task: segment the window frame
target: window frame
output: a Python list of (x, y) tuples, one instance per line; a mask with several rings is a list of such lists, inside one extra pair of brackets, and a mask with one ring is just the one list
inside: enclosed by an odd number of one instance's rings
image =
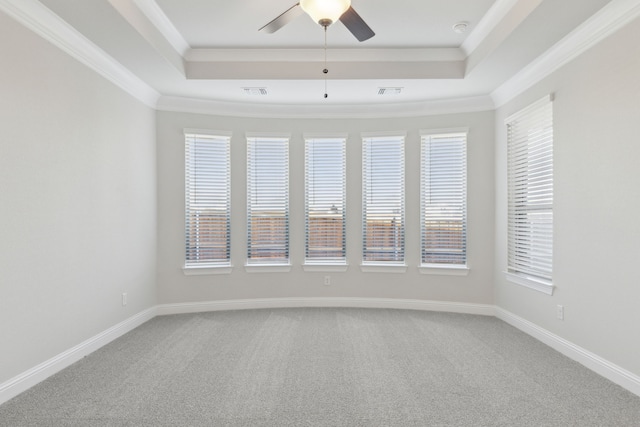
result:
[[(505, 119), (505, 125), (507, 132), (507, 261), (505, 275), (507, 281), (551, 295), (554, 291), (553, 276), (553, 207), (554, 203), (553, 152), (554, 143), (553, 114), (553, 95), (548, 95), (524, 108)], [(536, 221), (526, 219), (532, 212), (543, 218)], [(530, 192), (531, 180), (537, 188), (535, 196)], [(535, 148), (539, 152), (534, 159), (528, 152)], [(531, 162), (539, 169), (533, 178)], [(549, 271), (547, 275), (537, 274), (536, 270)], [(518, 123), (524, 130), (513, 130)], [(533, 248), (528, 249), (523, 245), (523, 240)], [(518, 159), (518, 174), (514, 175), (516, 168), (516, 159)], [(538, 132), (532, 139), (532, 128)], [(534, 254), (533, 246), (537, 247), (538, 254)], [(527, 257), (532, 259), (529, 264), (525, 263)], [(524, 186), (515, 182), (525, 182)], [(546, 252), (543, 257), (539, 252)], [(534, 261), (539, 267), (533, 266)], [(529, 201), (529, 196), (535, 200)], [(525, 161), (520, 160), (524, 155)], [(525, 267), (520, 269), (519, 264)]]
[[(304, 271), (334, 271), (338, 272), (346, 271), (348, 266), (346, 248), (346, 150), (347, 134), (314, 134), (306, 133), (303, 135), (305, 150), (305, 252), (303, 266)], [(315, 188), (321, 193), (320, 197), (326, 198), (331, 193), (331, 209), (335, 209), (336, 213), (341, 213), (338, 217), (342, 222), (338, 239), (342, 241), (335, 249), (343, 254), (337, 257), (310, 257), (310, 216), (314, 212), (313, 203), (310, 199), (312, 190), (315, 195)], [(321, 156), (339, 162), (340, 166), (335, 168), (327, 168), (317, 164), (316, 156)], [(333, 147), (322, 151), (322, 144), (328, 144), (339, 145), (337, 149)], [(317, 168), (320, 174), (326, 174), (316, 182), (316, 172)], [(328, 178), (338, 180), (331, 183), (326, 182)], [(340, 150), (337, 154), (334, 150)]]
[[(395, 132), (361, 133), (362, 147), (362, 221), (361, 228), (362, 236), (361, 240), (362, 244), (361, 254), (362, 258), (360, 267), (362, 272), (387, 273), (403, 273), (407, 271), (406, 248), (406, 159), (406, 131), (399, 131)], [(399, 245), (401, 254), (401, 260), (367, 260), (367, 251), (371, 250), (367, 246), (368, 219), (370, 208), (368, 204), (370, 189), (374, 184), (370, 178), (374, 176), (370, 172), (372, 160), (368, 154), (370, 144), (374, 142), (388, 142), (394, 138), (400, 146), (398, 157), (400, 164), (398, 165), (399, 171), (391, 172), (389, 178), (395, 173), (400, 181), (399, 184), (401, 188), (399, 203), (401, 225), (399, 237), (393, 239), (399, 238), (401, 242)], [(383, 194), (388, 187), (388, 180), (383, 186), (375, 185)], [(377, 204), (377, 209), (387, 210), (384, 204), (388, 204), (388, 200), (381, 204)], [(384, 214), (380, 214), (385, 222)], [(398, 250), (398, 244), (394, 247)], [(395, 220), (395, 216), (391, 221)]]
[[(229, 274), (233, 266), (231, 260), (231, 170), (230, 147), (232, 132), (224, 131), (183, 128), (185, 151), (185, 241), (185, 258), (182, 269), (185, 275)], [(193, 180), (199, 172), (191, 161), (195, 161), (192, 157), (193, 144), (198, 140), (209, 140), (216, 143), (221, 143), (225, 145), (221, 151), (225, 152), (225, 158), (222, 163), (226, 169), (225, 176), (213, 183), (216, 187), (215, 191), (216, 195), (226, 194), (224, 205), (226, 225), (226, 257), (211, 259), (210, 261), (190, 262), (189, 257), (192, 222), (189, 219), (194, 202), (192, 194), (196, 191), (193, 187), (196, 185)], [(205, 193), (211, 194), (210, 186)], [(205, 166), (212, 167), (209, 161)], [(205, 202), (212, 203), (211, 198)]]
[[(262, 132), (246, 132), (246, 149), (247, 173), (246, 177), (247, 193), (247, 208), (246, 212), (247, 218), (247, 231), (245, 271), (252, 273), (277, 272), (287, 272), (291, 270), (290, 237), (290, 185), (289, 168), (290, 134)], [(262, 142), (263, 144), (270, 143), (284, 143), (282, 166), (282, 188), (278, 188), (277, 201), (274, 208), (280, 204), (283, 210), (282, 215), (284, 226), (284, 233), (285, 237), (283, 241), (285, 257), (273, 259), (269, 261), (262, 261), (258, 258), (252, 258), (251, 253), (253, 246), (253, 229), (252, 225), (254, 206), (252, 199), (255, 188), (253, 174), (259, 173), (256, 168), (258, 165), (252, 155), (253, 144)], [(266, 179), (259, 182), (268, 182)], [(271, 184), (276, 183), (272, 180)]]
[[(467, 149), (469, 128), (429, 129), (420, 131), (420, 147), (421, 151), (420, 160), (420, 258), (419, 271), (423, 274), (464, 276), (469, 274), (468, 259), (467, 175)], [(455, 187), (454, 197), (446, 200), (450, 203), (454, 203), (454, 207), (461, 214), (462, 228), (462, 252), (464, 263), (433, 263), (425, 262), (426, 242), (426, 222), (428, 214), (428, 203), (426, 199), (428, 189), (427, 182), (430, 177), (430, 169), (426, 163), (429, 146), (430, 142), (439, 143), (445, 143), (450, 142), (442, 139), (451, 139), (450, 143), (462, 142), (461, 153), (460, 164), (454, 164), (448, 169), (439, 168), (439, 175), (446, 174), (450, 175), (455, 173), (456, 168), (460, 169), (461, 176), (448, 176), (447, 182), (434, 187), (435, 192), (441, 191), (445, 188)], [(459, 138), (463, 141), (457, 141), (453, 138)]]

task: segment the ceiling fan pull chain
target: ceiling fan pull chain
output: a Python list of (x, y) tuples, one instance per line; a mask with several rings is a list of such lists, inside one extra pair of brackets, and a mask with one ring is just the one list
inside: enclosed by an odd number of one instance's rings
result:
[(328, 98), (327, 82), (327, 78), (326, 76), (328, 72), (327, 63), (327, 26), (324, 26), (324, 67), (323, 72), (325, 75), (324, 81), (325, 85), (325, 89), (324, 98)]

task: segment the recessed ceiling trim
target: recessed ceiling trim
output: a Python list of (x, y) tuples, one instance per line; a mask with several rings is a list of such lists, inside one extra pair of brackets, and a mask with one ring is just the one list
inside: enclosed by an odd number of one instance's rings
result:
[(184, 61), (182, 56), (159, 30), (155, 24), (149, 20), (143, 11), (139, 9), (136, 2), (132, 0), (107, 0), (111, 5), (150, 45), (176, 68), (180, 72), (184, 75)]
[(489, 111), (496, 109), (490, 96), (483, 96), (414, 102), (408, 102), (377, 104), (332, 104), (328, 105), (323, 103), (287, 105), (283, 104), (272, 104), (242, 103), (162, 96), (158, 103), (157, 109), (161, 111), (205, 114), (228, 117), (271, 118), (329, 119), (338, 118), (394, 118), (427, 116), (443, 114), (452, 114)]
[(261, 117), (398, 117), (488, 110), (504, 104), (606, 37), (640, 16), (640, 0), (613, 0), (592, 17), (519, 73), (489, 95), (477, 97), (407, 103), (341, 106), (335, 104), (297, 105), (246, 103), (231, 103), (164, 97), (128, 70), (39, 2), (35, 0), (0, 0), (0, 9), (16, 20), (98, 73), (146, 105), (162, 110), (187, 112), (194, 111), (222, 115)]
[(504, 105), (512, 99), (583, 53), (640, 16), (640, 0), (613, 0), (553, 46), (543, 54), (490, 94), (497, 107)]
[(183, 56), (191, 47), (182, 36), (160, 7), (155, 0), (134, 0), (135, 3), (141, 11), (180, 55)]
[(510, 36), (527, 17), (541, 4), (543, 0), (516, 0), (513, 5), (499, 21), (492, 24), (491, 30), (481, 41), (476, 47), (475, 45), (467, 58), (467, 68), (466, 72), (469, 73), (479, 64), (483, 61)]
[(428, 62), (329, 62), (327, 66), (329, 73), (325, 75), (322, 71), (324, 67), (315, 62), (289, 62), (285, 68), (281, 62), (190, 62), (185, 65), (187, 79), (228, 80), (353, 80), (380, 79), (463, 79), (465, 65), (464, 61), (450, 62)]
[(157, 102), (160, 97), (159, 93), (106, 53), (46, 7), (36, 0), (0, 0), (0, 9), (19, 22), (114, 84), (149, 107), (155, 108)]
[(497, 0), (478, 23), (474, 25), (474, 27), (470, 34), (466, 37), (461, 46), (461, 48), (467, 57), (489, 36), (494, 29), (504, 18), (507, 14), (520, 0)]
[[(460, 48), (391, 48), (365, 49), (332, 48), (328, 49), (328, 57), (330, 61), (339, 62), (345, 61), (352, 62), (393, 62), (400, 61), (404, 62), (427, 61), (461, 61), (465, 59), (465, 53)], [(191, 49), (183, 56), (187, 62), (249, 62), (253, 61), (284, 62), (324, 61), (324, 49), (320, 48), (306, 49), (258, 49), (244, 48), (236, 49), (212, 48), (208, 49), (201, 48), (197, 49)]]

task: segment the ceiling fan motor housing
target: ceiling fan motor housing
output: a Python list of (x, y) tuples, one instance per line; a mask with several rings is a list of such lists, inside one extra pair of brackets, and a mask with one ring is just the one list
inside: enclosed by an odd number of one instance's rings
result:
[(327, 27), (338, 20), (349, 8), (351, 4), (351, 0), (300, 0), (300, 6), (305, 12), (310, 15), (312, 19), (322, 26)]

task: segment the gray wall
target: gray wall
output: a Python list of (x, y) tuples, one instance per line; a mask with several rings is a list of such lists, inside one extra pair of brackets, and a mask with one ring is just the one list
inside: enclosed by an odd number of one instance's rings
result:
[[(637, 218), (640, 207), (640, 165), (640, 147), (638, 135), (640, 114), (640, 21), (635, 21), (498, 110), (496, 117), (496, 305), (532, 322), (640, 376), (640, 312), (637, 307), (640, 296), (640, 223)], [(505, 117), (549, 93), (555, 93), (554, 112), (554, 282), (556, 290), (552, 297), (506, 282), (503, 273), (506, 267), (506, 150)], [(565, 321), (556, 320), (556, 305), (565, 306)]]
[[(295, 297), (347, 297), (415, 299), (484, 304), (493, 304), (493, 253), (494, 112), (398, 119), (367, 119), (349, 120), (233, 118), (183, 113), (157, 112), (159, 209), (158, 284), (160, 304), (236, 299)], [(468, 127), (468, 259), (471, 270), (467, 277), (421, 275), (417, 268), (419, 261), (419, 177), (420, 129)], [(232, 182), (232, 255), (233, 271), (230, 275), (185, 276), (181, 269), (184, 259), (184, 128), (191, 128), (233, 131), (231, 154)], [(405, 274), (362, 273), (360, 269), (361, 255), (361, 132), (406, 130), (406, 254), (409, 267)], [(293, 266), (290, 273), (247, 273), (244, 268), (246, 248), (246, 151), (245, 132), (290, 132), (291, 258)], [(303, 132), (348, 132), (347, 151), (347, 245), (348, 271), (344, 273), (326, 273), (304, 272), (301, 266), (304, 256), (304, 151)], [(331, 274), (332, 286), (323, 286), (324, 274)]]
[[(156, 201), (154, 112), (18, 23), (0, 13), (0, 118), (0, 383), (5, 381), (59, 354), (155, 304)], [(121, 292), (128, 292), (129, 302), (125, 308), (121, 303)]]

